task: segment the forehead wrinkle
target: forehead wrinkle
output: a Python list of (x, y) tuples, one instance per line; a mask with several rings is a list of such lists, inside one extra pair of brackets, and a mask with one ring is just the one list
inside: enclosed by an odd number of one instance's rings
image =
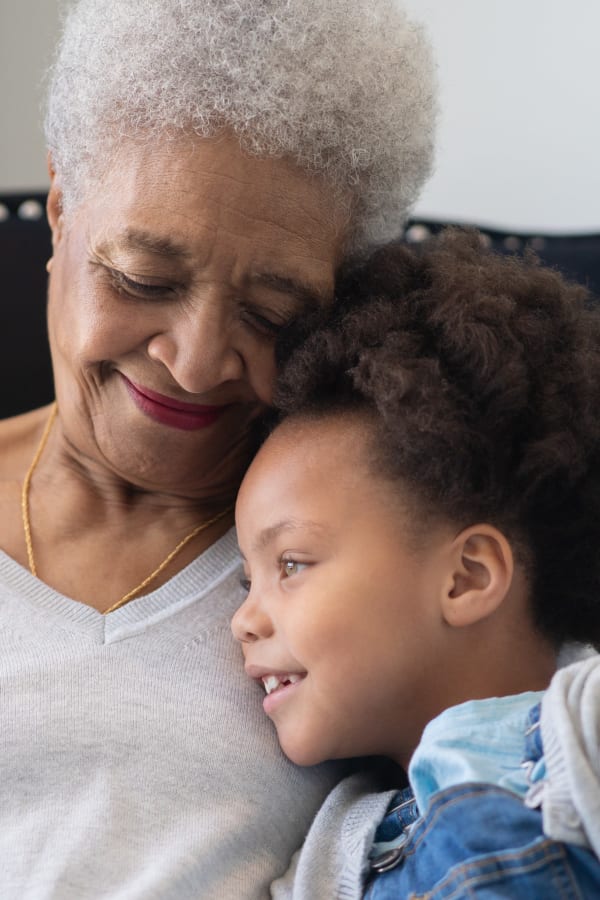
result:
[[(265, 192), (261, 193), (262, 201), (260, 205), (257, 196), (255, 207), (251, 212), (245, 209), (246, 194), (242, 189), (238, 196), (230, 200), (214, 184), (214, 176), (231, 181), (241, 188), (256, 188), (256, 181), (252, 179), (247, 180), (234, 176), (208, 170), (205, 174), (202, 185), (189, 188), (173, 188), (172, 196), (182, 195), (185, 199), (192, 195), (201, 201), (202, 205), (217, 208), (220, 214), (230, 214), (242, 220), (243, 224), (254, 225), (257, 220), (290, 236), (303, 238), (303, 231), (299, 228), (293, 228), (286, 219), (272, 217), (272, 204), (264, 200)], [(301, 212), (310, 222), (316, 235), (323, 227), (324, 221), (318, 214), (310, 211), (310, 206), (300, 206), (293, 204), (296, 213)], [(334, 211), (328, 211), (327, 220), (333, 233), (337, 231)], [(282, 191), (272, 190), (265, 195), (280, 202), (282, 195)], [(189, 172), (194, 178), (198, 174), (193, 169)], [(334, 198), (332, 197), (331, 209), (335, 210)]]
[[(308, 311), (319, 308), (328, 302), (331, 298), (333, 287), (311, 283), (291, 275), (286, 275), (271, 271), (258, 271), (249, 276), (248, 284), (267, 287), (291, 296), (301, 304), (302, 308)], [(193, 253), (169, 237), (162, 238), (137, 229), (128, 229), (126, 237), (132, 236), (136, 241), (140, 237), (142, 247), (157, 248), (153, 252), (160, 253), (163, 247), (163, 255), (177, 256), (187, 259), (193, 258)], [(220, 221), (198, 223), (193, 217), (183, 215), (200, 231), (207, 231), (213, 240), (221, 233), (238, 241), (240, 236), (237, 230), (228, 227)]]
[[(242, 205), (227, 201), (218, 196), (214, 197), (207, 197), (202, 193), (202, 199), (218, 209), (220, 215), (230, 214), (241, 220), (242, 224), (253, 226), (258, 221), (291, 237), (303, 239), (304, 235), (302, 229), (298, 227), (294, 228), (286, 221), (281, 220), (272, 217), (268, 205), (263, 209), (258, 209), (254, 212), (247, 212)], [(323, 223), (318, 217), (307, 213), (307, 217), (315, 227), (315, 234), (322, 228)], [(239, 225), (236, 229), (227, 229), (235, 235), (239, 229)]]

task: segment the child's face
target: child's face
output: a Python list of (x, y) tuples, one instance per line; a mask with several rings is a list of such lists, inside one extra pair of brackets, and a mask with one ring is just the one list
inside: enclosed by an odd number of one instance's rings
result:
[(266, 684), (265, 711), (275, 724), (283, 750), (296, 764), (309, 765), (328, 759), (383, 753), (406, 765), (426, 722), (440, 710), (434, 705), (443, 665), (443, 623), (435, 600), (446, 575), (444, 548), (452, 536), (443, 526), (434, 526), (420, 544), (408, 541), (412, 520), (398, 487), (368, 471), (363, 423), (355, 418), (332, 417), (318, 422), (286, 422), (270, 437), (257, 456), (240, 489), (236, 512), (238, 535), (251, 590), (231, 625), (243, 648), (248, 674)]

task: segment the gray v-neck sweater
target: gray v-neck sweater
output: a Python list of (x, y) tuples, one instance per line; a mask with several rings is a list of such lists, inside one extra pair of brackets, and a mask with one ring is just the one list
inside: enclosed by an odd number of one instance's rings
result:
[(298, 769), (281, 755), (273, 728), (261, 709), (261, 689), (245, 677), (239, 649), (229, 632), (229, 619), (242, 598), (235, 532), (230, 532), (160, 589), (106, 616), (56, 593), (0, 551), (0, 896), (5, 900), (172, 900), (240, 900), (269, 897), (269, 883), (285, 871), (324, 796), (338, 778), (335, 766)]

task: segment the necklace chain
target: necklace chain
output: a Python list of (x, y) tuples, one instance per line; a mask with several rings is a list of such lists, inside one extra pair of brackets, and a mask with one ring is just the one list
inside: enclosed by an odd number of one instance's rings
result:
[[(58, 409), (56, 403), (54, 403), (39, 443), (23, 482), (21, 497), (21, 504), (22, 520), (29, 567), (31, 574), (37, 577), (37, 571), (34, 556), (30, 522), (30, 511), (29, 496), (31, 479), (46, 445), (50, 432), (57, 416)], [(223, 518), (231, 511), (232, 507), (228, 508), (206, 521), (195, 526), (169, 553), (156, 568), (135, 587), (129, 591), (103, 613), (105, 615), (118, 609), (133, 599), (157, 577), (192, 539), (200, 533)]]

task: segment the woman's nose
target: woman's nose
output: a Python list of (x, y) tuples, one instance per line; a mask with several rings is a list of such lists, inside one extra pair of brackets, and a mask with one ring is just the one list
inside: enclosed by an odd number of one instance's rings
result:
[(149, 339), (147, 346), (148, 355), (155, 361), (164, 365), (169, 371), (173, 379), (189, 394), (202, 394), (226, 382), (241, 380), (245, 374), (244, 358), (235, 345), (233, 329), (226, 310), (220, 307), (218, 298), (193, 304), (190, 309), (176, 309), (170, 316), (165, 327)]
[(235, 613), (231, 622), (231, 629), (235, 638), (242, 643), (252, 643), (262, 638), (269, 637), (274, 632), (271, 620), (261, 607), (249, 597), (248, 597)]

